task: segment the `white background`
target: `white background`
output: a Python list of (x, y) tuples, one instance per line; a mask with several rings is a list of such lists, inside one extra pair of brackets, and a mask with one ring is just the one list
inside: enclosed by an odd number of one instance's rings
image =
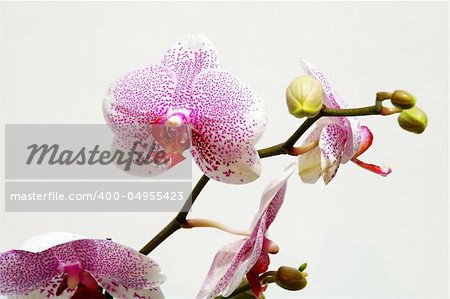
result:
[[(49, 4), (1, 3), (1, 79), (2, 123), (104, 123), (101, 108), (102, 97), (109, 83), (129, 70), (142, 65), (159, 62), (164, 50), (187, 31), (202, 32), (210, 38), (218, 50), (223, 68), (230, 70), (255, 89), (267, 104), (268, 128), (258, 147), (263, 147), (284, 141), (301, 123), (288, 114), (284, 102), (284, 90), (292, 78), (301, 73), (300, 58), (308, 59), (324, 71), (339, 92), (351, 106), (371, 105), (378, 90), (407, 89), (417, 96), (419, 105), (429, 114), (429, 127), (423, 135), (415, 135), (399, 129), (395, 117), (372, 116), (362, 119), (374, 133), (374, 144), (362, 158), (370, 162), (383, 162), (392, 166), (393, 172), (387, 179), (377, 176), (349, 163), (341, 167), (336, 178), (327, 186), (320, 182), (314, 185), (305, 185), (294, 175), (289, 183), (286, 201), (269, 234), (281, 247), (279, 254), (272, 257), (272, 269), (284, 265), (297, 266), (307, 260), (310, 285), (300, 293), (290, 293), (273, 286), (267, 292), (268, 298), (335, 298), (402, 297), (447, 298), (447, 137), (447, 3), (352, 3), (157, 3), (53, 3)], [(139, 249), (173, 217), (173, 213), (6, 213), (0, 210), (0, 250), (12, 249), (33, 235), (52, 230), (68, 231), (94, 238), (110, 238)], [(237, 237), (207, 229), (178, 231), (150, 255), (158, 261), (169, 278), (163, 288), (167, 298), (193, 298), (201, 284), (216, 250)], [(213, 182), (209, 183), (195, 205), (192, 216), (216, 219), (238, 228), (247, 228), (258, 206), (260, 193), (267, 182), (295, 157), (275, 157), (263, 160), (263, 174), (257, 182), (243, 186), (234, 186)], [(194, 182), (201, 173), (195, 168)]]

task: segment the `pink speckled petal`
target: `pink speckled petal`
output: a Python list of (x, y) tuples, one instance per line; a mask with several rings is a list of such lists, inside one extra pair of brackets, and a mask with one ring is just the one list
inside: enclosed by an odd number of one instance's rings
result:
[(164, 282), (165, 278), (160, 272), (159, 266), (150, 258), (130, 248), (108, 240), (101, 240), (83, 239), (61, 244), (48, 250), (63, 263), (73, 262), (77, 261), (81, 262), (82, 268), (90, 272), (94, 275), (109, 278), (124, 286), (138, 289), (155, 287), (160, 285)]
[(13, 250), (2, 253), (0, 256), (0, 295), (12, 296), (17, 295), (25, 295), (35, 290), (45, 286), (47, 283), (59, 274), (58, 267), (58, 261), (55, 256), (46, 253), (45, 251), (41, 253), (36, 253), (20, 250)]
[(63, 279), (63, 274), (61, 273), (56, 276), (47, 282), (42, 286), (38, 289), (28, 294), (29, 295), (15, 297), (13, 298), (20, 299), (45, 299), (49, 298), (58, 299), (71, 299), (75, 292), (75, 289), (65, 289), (62, 293), (57, 296), (56, 295), (57, 290)]
[[(127, 73), (111, 85), (103, 102), (103, 110), (106, 121), (109, 125), (128, 124), (149, 124), (155, 121), (159, 117), (166, 114), (168, 110), (176, 108), (181, 103), (174, 97), (177, 80), (175, 73), (163, 66), (146, 66)], [(114, 131), (114, 126), (111, 127)]]
[[(298, 173), (301, 179), (304, 183), (308, 183), (313, 184), (320, 178), (322, 170), (321, 167), (321, 153), (320, 149), (317, 145), (315, 148), (305, 153), (298, 156)], [(316, 142), (319, 140), (322, 129), (329, 123), (333, 123), (331, 118), (323, 118), (318, 120), (312, 130), (303, 142), (302, 146), (309, 144), (312, 142)]]
[(319, 145), (322, 154), (321, 158), (322, 178), (327, 185), (334, 177), (339, 167), (344, 147), (346, 141), (346, 137), (345, 130), (340, 126), (336, 124), (331, 124), (324, 127), (321, 133), (320, 138)]
[(248, 183), (259, 177), (260, 171), (260, 161), (254, 146), (262, 135), (266, 121), (263, 102), (251, 89), (230, 73), (217, 70), (210, 70), (200, 73), (194, 82), (191, 107), (191, 122), (193, 126), (192, 139), (192, 152), (194, 159), (204, 173), (211, 178), (224, 182), (237, 184)]
[(100, 276), (111, 279), (126, 287), (138, 289), (149, 288), (154, 288), (162, 284), (166, 278), (160, 272), (159, 266), (152, 260), (146, 256), (132, 249), (108, 240), (81, 239), (57, 245), (41, 252), (35, 253), (19, 250), (8, 251), (0, 255), (0, 294), (7, 295), (24, 295), (42, 287), (61, 272), (57, 267), (61, 264), (67, 264), (79, 262), (82, 268), (96, 276)]
[[(354, 117), (334, 117), (335, 121), (345, 130), (346, 134), (346, 143), (344, 149), (342, 158), (340, 163), (345, 163), (349, 161), (354, 155), (358, 149), (360, 144), (359, 127), (359, 121)], [(347, 108), (347, 105), (342, 99), (336, 92), (323, 73), (316, 66), (309, 62), (303, 60), (303, 64), (306, 72), (311, 75), (321, 82), (323, 90), (325, 95), (324, 100), (324, 104), (328, 107), (339, 109)]]
[(177, 92), (181, 97), (190, 95), (189, 89), (196, 75), (198, 75), (202, 70), (211, 69), (217, 69), (219, 66), (217, 53), (211, 42), (202, 34), (189, 33), (180, 38), (171, 48), (167, 50), (162, 60), (161, 65), (165, 66), (175, 72), (178, 79)]
[(139, 289), (129, 288), (122, 285), (113, 280), (109, 279), (105, 277), (100, 277), (96, 277), (97, 282), (115, 298), (118, 299), (163, 299), (164, 295), (159, 287), (155, 287), (144, 289)]

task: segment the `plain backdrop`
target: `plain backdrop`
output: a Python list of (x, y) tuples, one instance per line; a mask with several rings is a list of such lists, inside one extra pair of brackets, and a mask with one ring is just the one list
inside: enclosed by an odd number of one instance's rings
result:
[[(234, 73), (258, 92), (267, 104), (268, 127), (258, 147), (264, 147), (284, 141), (302, 122), (288, 114), (284, 98), (285, 88), (292, 78), (302, 73), (300, 62), (305, 57), (324, 71), (337, 90), (352, 107), (372, 104), (376, 91), (406, 89), (417, 96), (419, 106), (427, 112), (430, 124), (423, 135), (415, 135), (402, 130), (394, 117), (371, 116), (360, 119), (374, 132), (374, 144), (362, 157), (365, 161), (389, 164), (393, 169), (392, 174), (384, 178), (368, 172), (351, 163), (341, 166), (335, 179), (327, 187), (321, 181), (314, 185), (304, 185), (296, 175), (290, 179), (285, 203), (270, 230), (270, 236), (282, 249), (272, 259), (271, 269), (283, 265), (296, 266), (308, 261), (309, 285), (302, 291), (294, 294), (270, 285), (267, 298), (447, 298), (448, 213), (447, 130), (447, 67), (447, 3), (391, 2), (316, 2), (214, 2), (152, 3), (1, 3), (1, 79), (2, 123), (103, 123), (102, 98), (109, 83), (124, 73), (138, 66), (159, 62), (164, 50), (185, 32), (202, 32), (211, 39), (219, 53), (222, 67)], [(116, 241), (139, 249), (173, 217), (172, 213), (6, 213), (0, 208), (0, 251), (14, 248), (33, 235), (56, 230), (71, 232), (94, 238), (110, 237)], [(178, 231), (151, 254), (169, 277), (163, 288), (167, 298), (193, 298), (202, 283), (216, 250), (237, 237), (208, 229)], [(271, 178), (296, 158), (287, 156), (264, 159), (262, 177), (251, 185), (235, 186), (212, 182), (208, 184), (192, 211), (192, 217), (212, 218), (242, 229), (248, 227), (257, 208), (262, 190)], [(193, 183), (202, 174), (194, 166)]]

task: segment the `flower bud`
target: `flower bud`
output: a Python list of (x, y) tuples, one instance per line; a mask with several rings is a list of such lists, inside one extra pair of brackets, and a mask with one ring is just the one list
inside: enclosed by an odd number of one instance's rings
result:
[(317, 115), (321, 110), (323, 101), (322, 96), (322, 88), (321, 84), (318, 80), (311, 76), (307, 76), (303, 75), (296, 78), (290, 83), (286, 91), (286, 100), (290, 114), (298, 118), (307, 117), (313, 117)]
[(301, 272), (297, 269), (290, 267), (283, 266), (278, 269), (277, 273), (276, 284), (283, 288), (287, 290), (295, 291), (303, 289), (307, 284), (306, 276)]
[(413, 108), (416, 102), (416, 98), (413, 95), (406, 91), (400, 90), (395, 90), (391, 96), (391, 101), (393, 105), (399, 108), (406, 109), (408, 109)]
[(426, 113), (417, 107), (413, 107), (413, 108), (402, 111), (398, 117), (398, 122), (400, 126), (405, 130), (415, 133), (419, 134), (423, 132), (427, 126), (427, 117)]

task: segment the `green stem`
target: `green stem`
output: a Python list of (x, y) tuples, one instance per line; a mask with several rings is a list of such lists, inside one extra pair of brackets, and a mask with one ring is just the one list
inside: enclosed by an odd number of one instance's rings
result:
[[(366, 107), (346, 109), (336, 109), (328, 108), (324, 106), (318, 115), (312, 118), (306, 119), (298, 129), (283, 143), (258, 150), (259, 158), (265, 158), (283, 154), (290, 154), (292, 148), (300, 138), (316, 121), (322, 117), (336, 117), (359, 116), (380, 114), (382, 106), (380, 101), (376, 101), (375, 105)], [(197, 183), (188, 199), (177, 216), (173, 219), (151, 240), (139, 251), (147, 256), (151, 252), (165, 240), (184, 225), (188, 213), (198, 196), (210, 179), (207, 176), (203, 175)]]

